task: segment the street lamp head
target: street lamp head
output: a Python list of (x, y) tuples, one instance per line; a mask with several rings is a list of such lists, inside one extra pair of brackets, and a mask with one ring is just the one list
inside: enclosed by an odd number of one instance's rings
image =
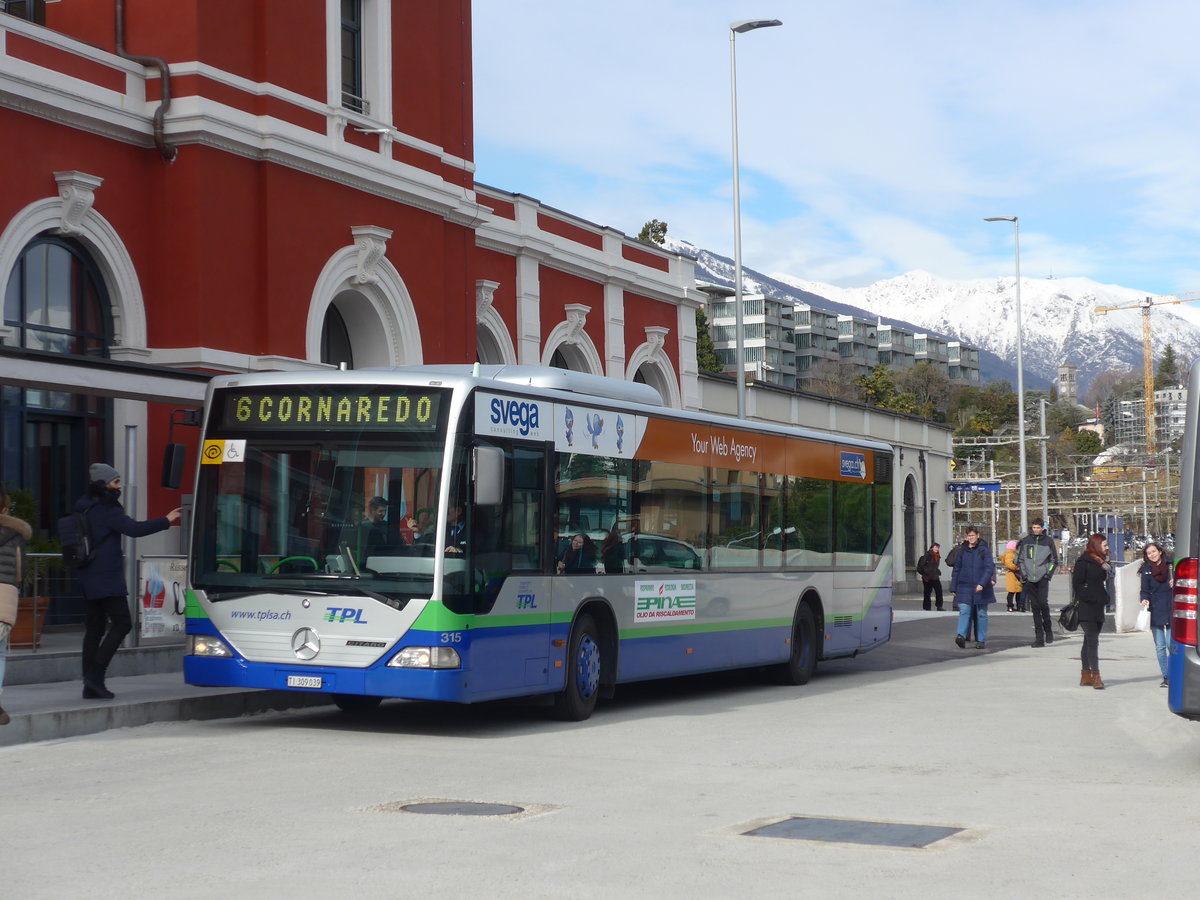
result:
[(783, 23), (777, 19), (751, 19), (733, 22), (729, 25), (732, 32), (739, 33), (745, 33), (752, 30), (767, 27), (781, 26)]
[(984, 221), (988, 222), (1003, 221), (1016, 223), (1018, 221), (1018, 217), (1014, 216), (1000, 216), (998, 217), (985, 217)]

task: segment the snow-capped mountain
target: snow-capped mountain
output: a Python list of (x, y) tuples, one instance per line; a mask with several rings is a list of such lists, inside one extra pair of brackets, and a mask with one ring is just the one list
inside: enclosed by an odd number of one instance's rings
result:
[[(743, 267), (744, 291), (791, 299), (968, 342), (981, 349), (981, 368), (985, 381), (1003, 377), (1016, 386), (1017, 322), (1014, 277), (956, 281), (917, 271), (860, 288), (845, 289), (781, 274), (766, 276)], [(1041, 279), (1021, 278), (1023, 368), (1027, 388), (1046, 388), (1053, 382), (1057, 367), (1064, 362), (1077, 367), (1081, 394), (1096, 375), (1111, 368), (1141, 371), (1143, 363), (1142, 312), (1140, 305), (1147, 295), (1131, 288), (1102, 284), (1083, 278)], [(1200, 354), (1200, 310), (1186, 304), (1155, 305), (1151, 311), (1153, 349), (1156, 360), (1169, 342), (1179, 358), (1190, 360)], [(697, 279), (733, 286), (733, 261), (668, 238), (668, 248), (696, 259)], [(1101, 313), (1095, 310), (1106, 307), (1129, 307)]]

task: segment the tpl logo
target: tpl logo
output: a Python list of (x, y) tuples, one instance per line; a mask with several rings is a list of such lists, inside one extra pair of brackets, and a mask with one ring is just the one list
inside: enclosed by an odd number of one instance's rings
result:
[(334, 623), (369, 624), (361, 618), (363, 610), (360, 608), (348, 608), (328, 607), (326, 613), (323, 617), (326, 622)]

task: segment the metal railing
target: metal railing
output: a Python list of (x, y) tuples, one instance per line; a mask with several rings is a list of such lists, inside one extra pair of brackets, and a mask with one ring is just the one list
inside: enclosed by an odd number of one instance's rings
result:
[(36, 651), (42, 630), (47, 626), (69, 626), (82, 624), (84, 620), (83, 599), (72, 575), (62, 563), (61, 556), (56, 553), (29, 553), (24, 556), (26, 568), (25, 579), (21, 592), (22, 596), (42, 601), (31, 604), (33, 647)]

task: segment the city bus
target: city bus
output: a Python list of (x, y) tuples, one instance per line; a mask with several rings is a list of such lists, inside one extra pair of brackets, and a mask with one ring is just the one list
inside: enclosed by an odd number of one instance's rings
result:
[(1200, 359), (1192, 365), (1187, 398), (1186, 422), (1179, 474), (1179, 505), (1175, 536), (1174, 596), (1168, 662), (1168, 705), (1171, 711), (1185, 718), (1200, 721), (1200, 641), (1197, 628), (1198, 588), (1200, 581), (1200, 522), (1195, 518), (1200, 510), (1200, 474), (1197, 470), (1197, 428), (1200, 424)]
[(762, 669), (785, 684), (806, 684), (820, 659), (853, 656), (887, 642), (892, 628), (892, 449), (883, 443), (672, 409), (647, 385), (551, 368), (473, 365), (220, 376), (212, 380), (206, 399), (190, 541), (185, 678), (189, 684), (327, 693), (344, 710), (367, 711), (387, 697), (472, 703), (521, 696), (543, 696), (560, 719), (583, 720), (618, 684), (738, 668)]

